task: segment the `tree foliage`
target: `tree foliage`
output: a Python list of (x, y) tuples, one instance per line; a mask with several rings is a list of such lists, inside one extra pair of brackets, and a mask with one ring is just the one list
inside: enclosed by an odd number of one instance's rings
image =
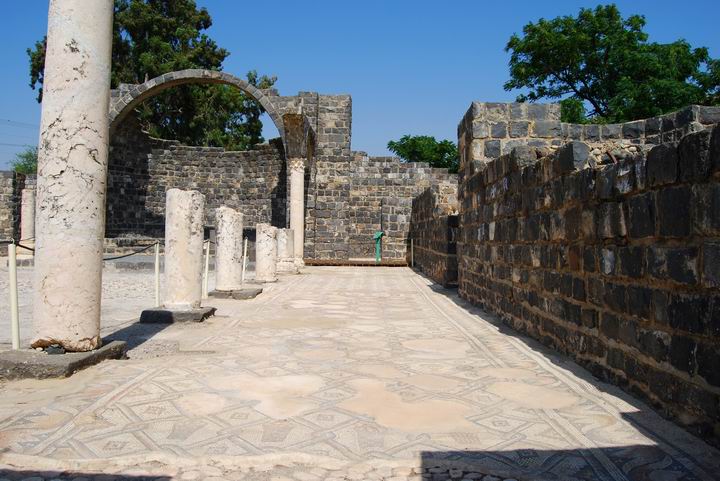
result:
[(621, 122), (654, 116), (678, 109), (690, 104), (720, 104), (720, 60), (710, 58), (707, 48), (693, 48), (684, 39), (667, 44), (651, 43), (643, 29), (646, 23), (644, 16), (634, 15), (624, 18), (614, 4), (588, 9), (582, 8), (577, 16), (564, 16), (525, 25), (522, 36), (512, 35), (505, 49), (510, 52), (510, 79), (504, 84), (505, 90), (522, 89), (526, 92), (518, 97), (518, 101), (536, 101), (542, 99), (574, 99), (563, 106), (564, 121), (588, 118), (595, 122)]
[[(198, 8), (194, 0), (115, 0), (111, 85), (116, 89), (121, 83), (138, 84), (168, 72), (193, 68), (220, 70), (230, 52), (218, 46), (205, 32), (212, 24), (211, 16), (205, 8)], [(245, 149), (263, 141), (260, 116), (264, 111), (259, 103), (234, 87), (221, 85), (185, 85), (168, 90), (150, 99), (138, 108), (138, 118), (145, 129), (153, 136), (178, 140), (186, 144), (220, 146), (230, 149)], [(45, 40), (36, 43), (28, 52), (30, 63), (30, 84), (33, 89), (38, 88), (38, 101), (42, 100), (42, 90), (45, 53)], [(277, 79), (250, 71), (247, 76), (248, 82), (259, 88), (270, 88)]]
[(14, 160), (10, 162), (14, 171), (21, 174), (35, 174), (37, 171), (37, 165), (38, 151), (37, 147), (29, 147), (24, 150), (16, 154)]
[(437, 141), (433, 136), (416, 136), (406, 135), (396, 141), (390, 141), (387, 145), (388, 149), (397, 155), (406, 162), (427, 162), (431, 167), (446, 168), (452, 173), (457, 173), (459, 166), (459, 157), (458, 150), (455, 144), (448, 140)]

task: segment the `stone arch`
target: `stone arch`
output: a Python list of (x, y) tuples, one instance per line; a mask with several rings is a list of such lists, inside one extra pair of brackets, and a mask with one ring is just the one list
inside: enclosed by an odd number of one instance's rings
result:
[(133, 85), (124, 85), (119, 89), (115, 91), (110, 106), (110, 129), (111, 135), (124, 118), (140, 104), (150, 98), (166, 90), (180, 85), (191, 84), (223, 84), (233, 86), (241, 90), (260, 103), (272, 119), (284, 143), (285, 137), (284, 127), (280, 110), (273, 102), (270, 97), (274, 95), (273, 91), (262, 90), (257, 88), (240, 78), (224, 72), (199, 69), (188, 69), (164, 74), (141, 84)]

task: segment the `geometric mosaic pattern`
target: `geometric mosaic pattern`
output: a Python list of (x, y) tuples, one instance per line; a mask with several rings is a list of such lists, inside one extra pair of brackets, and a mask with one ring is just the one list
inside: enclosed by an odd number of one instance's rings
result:
[(0, 388), (0, 448), (9, 452), (60, 459), (120, 458), (158, 452), (184, 457), (228, 456), (307, 455), (359, 463), (371, 460), (406, 460), (413, 464), (453, 460), (476, 466), (479, 471), (527, 479), (670, 480), (720, 480), (720, 453), (659, 416), (642, 403), (615, 388), (598, 381), (576, 364), (509, 330), (482, 311), (473, 308), (406, 268), (310, 268), (307, 275), (284, 277), (253, 301), (212, 300), (219, 314), (202, 325), (171, 326), (153, 336), (152, 340), (179, 343), (180, 352), (166, 357), (107, 362), (60, 381), (12, 382)]

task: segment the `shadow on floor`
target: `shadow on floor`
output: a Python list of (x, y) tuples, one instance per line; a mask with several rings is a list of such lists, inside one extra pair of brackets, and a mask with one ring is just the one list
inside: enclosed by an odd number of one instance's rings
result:
[[(507, 326), (499, 316), (478, 307), (459, 297), (457, 288), (444, 288), (422, 273), (415, 270), (418, 275), (431, 283), (428, 287), (433, 291), (441, 294), (465, 311), (496, 327), (500, 333), (521, 342), (531, 350), (559, 368), (592, 385), (600, 391), (621, 399), (632, 406), (631, 410), (621, 413), (622, 419), (653, 442), (653, 446), (622, 446), (599, 449), (595, 448), (580, 449), (576, 452), (558, 451), (547, 451), (465, 452), (427, 453), (427, 458), (440, 456), (449, 459), (464, 459), (478, 466), (501, 467), (506, 464), (516, 463), (518, 467), (542, 463), (542, 472), (552, 472), (552, 463), (560, 463), (562, 454), (576, 460), (584, 459), (599, 473), (606, 473), (601, 476), (593, 471), (588, 471), (587, 477), (567, 478), (540, 477), (536, 479), (584, 479), (675, 480), (720, 479), (720, 452), (679, 425), (664, 420), (660, 416), (667, 418), (667, 414), (654, 409), (627, 390), (598, 378), (567, 355), (554, 350), (534, 339)], [(702, 465), (705, 457), (709, 457), (715, 467), (704, 475), (694, 474), (692, 470), (685, 473), (678, 459), (693, 460)], [(664, 470), (675, 474), (647, 475), (652, 469), (638, 470), (646, 458), (665, 466)], [(597, 460), (615, 459), (610, 470)], [(627, 468), (635, 474), (624, 477), (619, 473)], [(505, 460), (497, 464), (491, 464), (498, 460)], [(608, 440), (608, 444), (612, 444), (613, 440)], [(609, 474), (614, 472), (619, 477)], [(674, 453), (671, 457), (666, 453)]]
[(118, 475), (109, 475), (97, 472), (95, 473), (89, 473), (73, 471), (35, 470), (14, 470), (0, 469), (0, 479), (7, 479), (13, 481), (27, 480), (40, 481), (58, 480), (65, 481), (77, 480), (92, 481), (96, 480), (109, 481), (118, 481), (122, 480), (137, 481), (169, 481), (173, 478), (166, 476), (139, 476), (116, 474)]
[(171, 325), (158, 323), (142, 324), (137, 320), (132, 323), (108, 335), (103, 338), (103, 345), (113, 341), (123, 341), (127, 343), (127, 350), (129, 351), (134, 349), (147, 342), (151, 341), (154, 336)]
[(423, 452), (420, 457), (423, 474), (428, 473), (431, 479), (454, 479), (484, 479), (470, 473), (478, 473), (502, 479), (515, 479), (519, 481), (572, 481), (576, 480), (599, 481), (675, 481), (720, 480), (720, 473), (702, 467), (696, 458), (676, 456), (671, 457), (656, 445), (631, 445), (605, 448), (579, 448), (575, 450), (549, 450), (527, 449), (500, 451), (467, 451)]

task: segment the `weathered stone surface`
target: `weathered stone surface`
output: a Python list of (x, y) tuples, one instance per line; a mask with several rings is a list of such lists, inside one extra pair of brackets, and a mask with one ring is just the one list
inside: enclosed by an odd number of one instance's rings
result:
[(257, 224), (256, 229), (256, 281), (265, 283), (277, 281), (277, 228), (266, 224)]
[(263, 287), (243, 287), (245, 288), (226, 291), (220, 291), (218, 290), (209, 292), (209, 297), (214, 298), (228, 299), (243, 300), (253, 299), (263, 292)]
[(217, 308), (211, 307), (199, 307), (184, 310), (176, 309), (149, 309), (142, 311), (139, 322), (150, 324), (166, 324), (192, 322), (202, 322), (215, 314)]
[(276, 238), (277, 242), (277, 273), (298, 273), (298, 267), (295, 256), (294, 243), (294, 233), (293, 229), (278, 229)]
[(35, 189), (30, 188), (26, 188), (21, 190), (20, 222), (20, 241), (26, 243), (24, 242), (34, 241), (35, 235)]
[(186, 311), (199, 308), (202, 296), (201, 280), (203, 265), (203, 240), (204, 236), (203, 221), (205, 200), (204, 195), (197, 191), (185, 191), (178, 189), (169, 189), (167, 193), (165, 237), (165, 294), (163, 306), (167, 309), (173, 310)]
[(216, 242), (216, 289), (222, 291), (232, 291), (241, 287), (243, 262), (243, 214), (228, 207), (223, 206), (216, 210), (216, 223), (217, 227)]
[(68, 352), (64, 354), (50, 355), (44, 352), (30, 349), (4, 351), (0, 352), (0, 380), (61, 378), (70, 376), (80, 370), (109, 359), (121, 359), (125, 357), (126, 343), (122, 341), (110, 341), (96, 350), (81, 352)]
[(50, 2), (38, 161), (36, 235), (35, 296), (33, 306), (35, 335), (31, 345), (38, 347), (59, 344), (69, 351), (92, 351), (100, 346), (100, 305), (106, 176), (109, 134), (108, 105), (110, 97), (110, 79), (113, 0), (99, 0), (88, 3), (82, 0), (66, 0)]

